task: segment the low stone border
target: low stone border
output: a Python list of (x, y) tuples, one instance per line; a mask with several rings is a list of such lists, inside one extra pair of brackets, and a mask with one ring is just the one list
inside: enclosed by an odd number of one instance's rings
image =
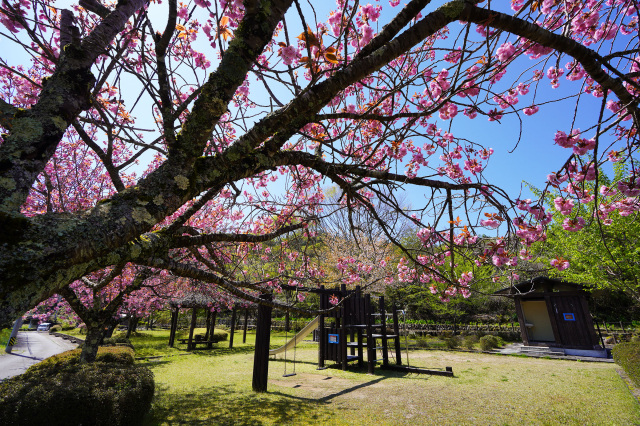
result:
[(638, 403), (640, 403), (640, 388), (636, 387), (635, 384), (621, 367), (616, 369), (617, 372), (620, 376), (627, 386), (631, 394), (634, 396)]
[(85, 340), (74, 336), (72, 336), (57, 332), (50, 332), (50, 335), (53, 335), (69, 341), (76, 344), (83, 344)]

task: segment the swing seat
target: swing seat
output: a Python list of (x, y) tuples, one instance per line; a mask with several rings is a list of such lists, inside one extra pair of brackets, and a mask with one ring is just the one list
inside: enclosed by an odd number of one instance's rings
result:
[(285, 374), (281, 377), (289, 377), (296, 376), (296, 373), (291, 373), (287, 374)]

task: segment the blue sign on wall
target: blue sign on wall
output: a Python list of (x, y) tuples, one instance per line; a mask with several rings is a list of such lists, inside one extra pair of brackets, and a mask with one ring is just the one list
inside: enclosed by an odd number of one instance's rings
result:
[(339, 342), (339, 335), (337, 334), (328, 334), (328, 342), (334, 344), (338, 344)]
[(574, 313), (563, 313), (563, 317), (565, 321), (576, 321)]

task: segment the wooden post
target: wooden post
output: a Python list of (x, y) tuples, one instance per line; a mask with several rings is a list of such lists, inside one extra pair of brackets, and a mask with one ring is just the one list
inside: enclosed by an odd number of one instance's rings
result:
[(173, 311), (172, 309), (171, 317), (170, 332), (169, 343), (169, 347), (174, 347), (175, 337), (177, 331), (178, 317), (179, 313), (179, 309), (177, 306)]
[(196, 325), (197, 313), (197, 308), (193, 307), (195, 308), (192, 308), (192, 316), (189, 335), (188, 341), (187, 350), (192, 350), (193, 348), (193, 340), (194, 330)]
[(381, 333), (383, 362), (384, 367), (388, 366), (388, 347), (386, 327), (386, 312), (384, 304), (384, 296), (380, 296), (379, 298), (381, 322)]
[(233, 343), (235, 330), (236, 322), (236, 307), (234, 306), (232, 310), (231, 327), (230, 331), (229, 346), (230, 349), (233, 348)]
[(211, 320), (211, 331), (212, 335), (214, 334), (215, 330), (215, 326), (217, 314), (217, 311), (213, 311), (212, 313)]
[(400, 331), (399, 324), (399, 320), (397, 312), (397, 307), (394, 302), (392, 306), (392, 313), (394, 325), (394, 335), (395, 333), (394, 343), (396, 355), (396, 365), (402, 365), (401, 354)]
[[(256, 339), (254, 355), (254, 363), (252, 389), (256, 392), (266, 392), (267, 390), (269, 351), (271, 323), (271, 315), (272, 307), (260, 304), (258, 307), (258, 312), (256, 324)], [(272, 301), (272, 295), (268, 293), (260, 295), (261, 300)]]
[[(319, 319), (318, 330), (318, 368), (321, 369), (325, 368), (325, 348), (327, 343), (326, 341), (327, 337), (325, 333), (325, 315), (321, 314)], [(321, 285), (320, 302), (320, 310), (326, 309), (325, 301), (327, 297), (323, 292), (325, 288), (324, 285)]]
[[(210, 335), (209, 342), (211, 342), (212, 341), (215, 334), (215, 325), (216, 321), (217, 311), (213, 311), (212, 313), (211, 311), (210, 324)], [(210, 350), (212, 347), (212, 343), (208, 343), (207, 346)]]
[(244, 316), (243, 333), (243, 344), (246, 343), (247, 330), (248, 326), (249, 310), (248, 308), (245, 308)]
[(209, 342), (211, 333), (210, 324), (211, 311), (207, 308), (207, 312), (205, 324), (206, 329), (204, 339), (204, 340)]
[(358, 368), (363, 368), (363, 330), (360, 326), (363, 325), (363, 318), (364, 300), (362, 297), (361, 288), (358, 284), (355, 289), (354, 302), (354, 311), (353, 320), (355, 325), (358, 325), (356, 332), (357, 346)]
[(519, 324), (520, 326), (520, 331), (522, 340), (525, 346), (529, 346), (529, 335), (526, 327), (526, 323), (523, 310), (521, 305), (522, 301), (522, 298), (515, 296), (515, 306)]
[(347, 304), (344, 300), (347, 294), (346, 291), (346, 285), (342, 283), (340, 290), (340, 299), (342, 303), (340, 310), (341, 315), (341, 319), (339, 337), (339, 344), (340, 356), (342, 360), (342, 369), (343, 371), (347, 370), (348, 364), (347, 339), (347, 318), (349, 314), (347, 311)]
[(366, 321), (367, 343), (368, 370), (368, 374), (374, 374), (375, 362), (375, 344), (372, 331), (371, 305), (370, 294), (365, 294), (365, 315)]

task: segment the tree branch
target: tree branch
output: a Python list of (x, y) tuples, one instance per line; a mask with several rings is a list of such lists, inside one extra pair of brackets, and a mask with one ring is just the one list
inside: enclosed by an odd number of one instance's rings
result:
[(466, 2), (464, 9), (460, 15), (459, 19), (510, 32), (544, 46), (569, 55), (578, 61), (584, 69), (605, 91), (611, 90), (625, 106), (636, 122), (640, 124), (640, 113), (638, 109), (638, 99), (626, 90), (621, 79), (611, 77), (602, 69), (603, 59), (598, 53), (590, 49), (568, 37), (556, 34), (541, 27), (518, 18), (494, 11), (480, 8)]
[[(273, 232), (264, 234), (253, 234), (223, 233), (205, 234), (194, 236), (176, 236), (172, 237), (172, 241), (169, 246), (172, 248), (195, 246), (199, 246), (215, 242), (235, 242), (256, 243), (265, 242), (307, 226), (308, 221), (293, 225), (285, 226)], [(315, 218), (308, 218), (311, 220), (315, 220)]]

